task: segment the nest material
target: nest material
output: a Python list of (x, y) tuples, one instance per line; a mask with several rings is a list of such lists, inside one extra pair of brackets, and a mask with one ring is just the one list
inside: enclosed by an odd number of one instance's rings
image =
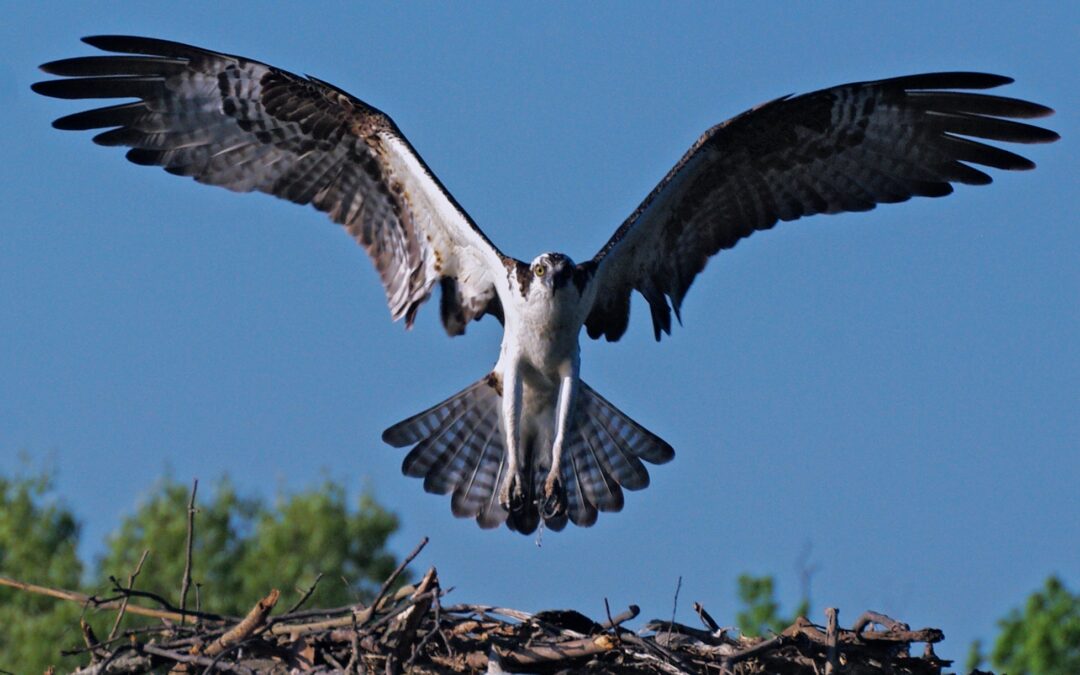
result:
[[(85, 675), (115, 673), (350, 673), (576, 673), (778, 675), (939, 675), (951, 662), (937, 658), (932, 647), (945, 636), (935, 628), (914, 629), (880, 613), (864, 612), (850, 629), (839, 628), (836, 609), (826, 609), (827, 626), (816, 625), (803, 617), (772, 638), (746, 637), (720, 627), (702, 606), (694, 604), (703, 629), (668, 621), (651, 621), (636, 633), (623, 626), (640, 614), (636, 605), (599, 623), (572, 609), (530, 613), (493, 606), (469, 604), (446, 605), (434, 566), (418, 583), (393, 590), (402, 573), (428, 542), (425, 537), (384, 582), (372, 602), (329, 609), (300, 609), (316, 590), (314, 584), (290, 609), (275, 615), (280, 594), (274, 589), (243, 617), (229, 617), (186, 609), (183, 589), (179, 608), (160, 595), (134, 588), (142, 560), (124, 587), (113, 578), (115, 597), (101, 598), (0, 577), (0, 585), (82, 604), (87, 609), (118, 611), (108, 638), (100, 640), (84, 620), (81, 624), (85, 647), (64, 653), (85, 659), (86, 665), (74, 672)], [(151, 627), (120, 630), (125, 613), (158, 619)], [(926, 645), (919, 657), (910, 655), (913, 643)], [(189, 587), (190, 564), (181, 589)], [(158, 607), (139, 604), (149, 600)]]
[[(489, 673), (512, 672), (549, 673), (704, 673), (808, 675), (890, 673), (898, 675), (939, 675), (950, 662), (936, 658), (930, 645), (944, 639), (938, 629), (910, 630), (908, 626), (878, 613), (866, 612), (849, 630), (837, 627), (835, 610), (827, 610), (828, 626), (818, 626), (803, 618), (773, 638), (736, 637), (721, 629), (702, 607), (695, 605), (704, 627), (697, 628), (667, 621), (651, 621), (636, 633), (622, 626), (639, 615), (637, 606), (599, 623), (571, 609), (530, 613), (485, 605), (442, 605), (443, 593), (433, 567), (418, 584), (407, 586), (392, 594), (384, 591), (368, 608), (359, 605), (326, 610), (293, 610), (273, 616), (279, 594), (273, 591), (240, 620), (187, 612), (154, 628), (129, 631), (111, 641), (100, 642), (84, 628), (88, 665), (76, 672), (85, 674), (161, 672), (168, 667), (172, 673), (220, 672), (229, 673)], [(913, 642), (927, 645), (921, 657), (910, 656)]]

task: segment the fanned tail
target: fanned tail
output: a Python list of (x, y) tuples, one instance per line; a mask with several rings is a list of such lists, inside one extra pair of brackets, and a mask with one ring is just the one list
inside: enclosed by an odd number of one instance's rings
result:
[(501, 413), (502, 398), (497, 378), (490, 374), (450, 398), (385, 430), (382, 440), (396, 447), (413, 446), (401, 464), (403, 474), (423, 479), (425, 492), (452, 495), (451, 508), (455, 516), (475, 518), (482, 528), (494, 528), (505, 522), (510, 529), (527, 535), (535, 531), (542, 517), (546, 528), (561, 531), (568, 521), (584, 528), (595, 523), (599, 512), (617, 512), (624, 506), (623, 489), (638, 490), (649, 485), (649, 474), (643, 462), (662, 464), (674, 458), (672, 447), (624, 414), (582, 381), (559, 474), (566, 499), (566, 509), (549, 514), (544, 513), (542, 487), (550, 465), (550, 440), (543, 437), (527, 438), (522, 465), (524, 507), (509, 513), (498, 501), (498, 491), (508, 467)]

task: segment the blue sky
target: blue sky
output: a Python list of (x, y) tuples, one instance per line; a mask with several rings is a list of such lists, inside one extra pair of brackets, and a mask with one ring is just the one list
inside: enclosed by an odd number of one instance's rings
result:
[[(431, 535), (418, 567), (435, 564), (457, 598), (533, 610), (571, 606), (594, 616), (636, 602), (647, 616), (670, 616), (676, 579), (683, 577), (678, 619), (693, 623), (691, 603), (699, 600), (722, 622), (734, 621), (736, 575), (776, 573), (782, 600), (790, 606), (800, 593), (797, 560), (810, 544), (816, 621), (825, 605), (839, 606), (844, 624), (868, 607), (947, 632), (942, 655), (962, 659), (970, 639), (994, 635), (994, 622), (1054, 572), (1080, 588), (1080, 228), (1075, 139), (1080, 138), (1080, 11), (1074, 3), (883, 4), (551, 5), (316, 5), (102, 3), (55, 6), (23, 2), (5, 7), (0, 68), (7, 161), (0, 164), (5, 223), (0, 236), (0, 466), (14, 468), (21, 452), (59, 469), (58, 491), (83, 520), (88, 555), (168, 467), (176, 479), (210, 482), (226, 473), (247, 491), (301, 490), (330, 473), (356, 492), (366, 485), (405, 522), (393, 545), (400, 554)], [(1018, 79), (1001, 93), (1036, 100), (1060, 111), (1046, 121), (1064, 140), (1023, 150), (1040, 165), (1033, 173), (994, 174), (995, 184), (859, 214), (798, 221), (758, 235), (714, 259), (685, 300), (682, 327), (657, 346), (640, 297), (622, 342), (583, 344), (583, 377), (607, 398), (675, 446), (676, 461), (652, 470), (653, 485), (593, 527), (530, 539), (451, 517), (448, 503), (398, 473), (403, 453), (380, 443), (382, 428), (456, 391), (488, 371), (498, 354), (499, 326), (490, 320), (449, 341), (428, 306), (411, 333), (390, 322), (381, 289), (361, 249), (319, 213), (268, 198), (216, 190), (124, 162), (121, 151), (92, 146), (88, 134), (55, 132), (48, 122), (81, 107), (30, 93), (43, 61), (92, 52), (78, 37), (111, 32), (164, 37), (245, 55), (333, 82), (391, 114), (444, 183), (502, 250), (525, 259), (549, 249), (588, 259), (704, 129), (766, 99), (849, 81), (945, 69), (998, 71)]]

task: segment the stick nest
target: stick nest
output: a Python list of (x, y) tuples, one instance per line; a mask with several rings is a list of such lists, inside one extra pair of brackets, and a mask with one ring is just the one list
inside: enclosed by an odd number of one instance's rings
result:
[[(314, 586), (289, 610), (275, 614), (280, 594), (274, 589), (243, 617), (227, 617), (174, 607), (161, 597), (116, 584), (116, 598), (103, 599), (6, 580), (4, 584), (119, 612), (111, 638), (100, 641), (83, 621), (85, 647), (73, 651), (87, 661), (76, 673), (87, 674), (160, 672), (179, 673), (625, 673), (629, 674), (682, 673), (813, 675), (890, 673), (896, 675), (939, 675), (951, 662), (937, 658), (931, 646), (944, 638), (940, 629), (915, 629), (879, 613), (865, 612), (850, 629), (839, 628), (836, 609), (826, 609), (827, 625), (821, 627), (802, 617), (784, 631), (769, 638), (748, 637), (720, 627), (702, 606), (694, 605), (703, 627), (653, 620), (635, 632), (623, 626), (640, 614), (637, 606), (598, 621), (570, 609), (530, 613), (494, 606), (444, 603), (445, 594), (432, 567), (419, 582), (391, 592), (396, 580), (427, 542), (425, 538), (385, 582), (372, 603), (328, 609), (301, 609)], [(160, 623), (148, 628), (117, 631), (123, 612), (156, 617)], [(914, 643), (925, 645), (919, 657), (910, 654)], [(158, 608), (134, 602), (150, 599)]]

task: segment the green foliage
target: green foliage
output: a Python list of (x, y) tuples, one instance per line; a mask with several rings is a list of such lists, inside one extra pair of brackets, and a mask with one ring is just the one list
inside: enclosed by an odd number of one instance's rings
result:
[(798, 616), (806, 616), (809, 612), (809, 598), (803, 597), (792, 616), (781, 616), (779, 605), (775, 599), (775, 582), (772, 576), (757, 577), (743, 573), (738, 578), (738, 595), (742, 608), (736, 613), (736, 623), (743, 634), (749, 636), (759, 636), (769, 632), (778, 633), (792, 624)]
[(981, 668), (985, 662), (986, 657), (983, 651), (982, 640), (976, 639), (971, 644), (965, 662), (965, 670), (968, 672), (975, 671)]
[[(52, 477), (47, 472), (37, 476), (8, 478), (0, 476), (0, 575), (40, 585), (68, 588), (77, 587), (83, 568), (76, 551), (80, 527), (71, 511), (51, 497)], [(0, 669), (21, 672), (42, 672), (51, 664), (69, 670), (76, 662), (59, 657), (59, 648), (79, 645), (79, 606), (0, 586)]]
[(1001, 632), (995, 642), (991, 657), (994, 667), (1011, 675), (1074, 675), (1080, 672), (1080, 594), (1072, 594), (1057, 576), (1052, 575), (1046, 581), (1042, 590), (1030, 595), (1023, 611), (1015, 609), (999, 622)]
[[(272, 506), (262, 499), (240, 497), (231, 482), (224, 478), (208, 490), (200, 486), (196, 507), (190, 590), (186, 606), (194, 608), (198, 599), (203, 610), (241, 616), (274, 587), (283, 591), (282, 604), (287, 607), (323, 573), (323, 578), (308, 604), (313, 607), (332, 607), (369, 599), (397, 564), (385, 545), (398, 526), (397, 517), (381, 507), (367, 491), (351, 506), (343, 486), (331, 480), (305, 491), (279, 495)], [(82, 590), (83, 565), (76, 554), (80, 526), (70, 511), (51, 497), (52, 475), (8, 479), (0, 475), (0, 575), (43, 586), (86, 592), (103, 596), (113, 595), (111, 576), (124, 586), (145, 550), (150, 551), (136, 582), (136, 589), (156, 593), (174, 605), (178, 604), (186, 559), (187, 517), (191, 486), (165, 477), (107, 539), (107, 552), (97, 560), (94, 587)], [(79, 624), (82, 606), (0, 585), (0, 671), (23, 673), (43, 672), (49, 664), (65, 672), (86, 660), (59, 657), (60, 649), (82, 646)], [(100, 638), (108, 634), (113, 622), (113, 612), (86, 613)], [(127, 614), (125, 628), (149, 621)], [(406, 583), (409, 574), (403, 574), (398, 583)]]
[[(287, 602), (293, 589), (307, 590), (321, 572), (323, 578), (309, 602), (311, 606), (331, 607), (368, 599), (395, 567), (395, 558), (385, 549), (388, 538), (399, 527), (397, 518), (377, 504), (369, 493), (361, 494), (356, 509), (348, 506), (344, 487), (329, 480), (316, 488), (279, 496), (272, 507), (260, 499), (241, 499), (230, 482), (222, 479), (213, 489), (211, 498), (197, 500), (191, 574), (194, 586), (189, 593), (188, 608), (196, 605), (196, 592), (202, 610), (241, 616), (273, 588), (281, 589)], [(99, 577), (105, 585), (110, 575), (123, 583), (145, 549), (152, 551), (137, 581), (138, 588), (158, 593), (178, 606), (186, 556), (187, 513), (191, 487), (165, 478), (108, 541), (108, 552), (98, 563)]]
[[(156, 483), (148, 496), (108, 539), (106, 554), (98, 560), (98, 593), (109, 594), (111, 587), (110, 576), (124, 584), (145, 550), (151, 551), (137, 581), (137, 588), (160, 594), (175, 605), (180, 606), (179, 592), (186, 562), (187, 516), (191, 487), (165, 477)], [(241, 592), (243, 577), (240, 562), (246, 559), (250, 541), (246, 535), (261, 507), (259, 501), (241, 499), (228, 479), (221, 479), (214, 488), (210, 500), (203, 497), (196, 502), (195, 533), (192, 550), (192, 578), (200, 587), (190, 589), (187, 607), (195, 608), (197, 591), (202, 610), (227, 614), (243, 614), (257, 599), (245, 604), (246, 596)]]
[[(321, 487), (288, 496), (279, 496), (274, 509), (261, 509), (242, 569), (242, 586), (248, 599), (263, 597), (270, 588), (278, 587), (285, 591), (294, 588), (308, 589), (322, 572), (323, 577), (309, 601), (313, 607), (333, 607), (372, 599), (375, 592), (396, 566), (395, 558), (385, 549), (386, 540), (398, 527), (397, 517), (384, 509), (366, 492), (360, 496), (358, 508), (350, 513), (342, 486), (328, 480)], [(272, 567), (264, 563), (269, 560), (275, 561)]]

